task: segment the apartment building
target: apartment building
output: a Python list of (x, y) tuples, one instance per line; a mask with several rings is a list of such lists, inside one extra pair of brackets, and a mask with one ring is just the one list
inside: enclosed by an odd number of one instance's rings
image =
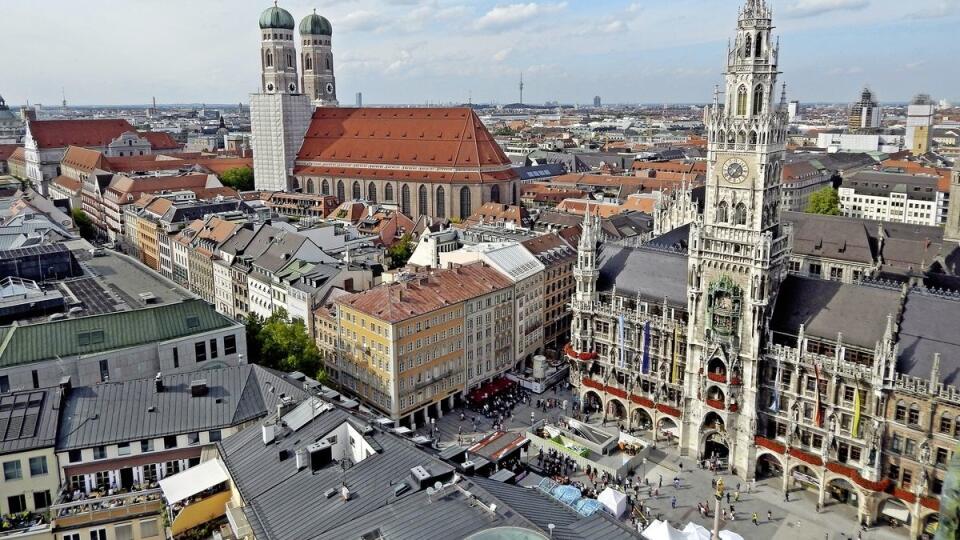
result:
[(576, 285), (573, 274), (574, 266), (577, 260), (577, 250), (554, 232), (523, 241), (521, 245), (526, 249), (544, 265), (543, 292), (543, 341), (545, 348), (559, 351), (569, 340), (571, 320), (571, 313), (568, 305), (575, 292)]
[(840, 208), (843, 215), (881, 221), (888, 221), (922, 225), (938, 225), (942, 223), (941, 216), (945, 215), (946, 196), (938, 187), (938, 177), (866, 171), (859, 171), (845, 178), (839, 188)]
[[(452, 409), (455, 402), (463, 397), (471, 368), (466, 361), (466, 326), (469, 317), (474, 334), (471, 346), (474, 361), (479, 363), (478, 348), (486, 354), (488, 344), (493, 355), (488, 371), (485, 358), (481, 369), (473, 369), (475, 381), (494, 370), (498, 351), (502, 354), (504, 342), (493, 334), (498, 325), (502, 329), (509, 321), (506, 310), (495, 308), (494, 301), (508, 302), (514, 285), (498, 271), (483, 263), (418, 274), (409, 279), (384, 285), (337, 300), (338, 354), (333, 367), (339, 373), (341, 386), (366, 404), (407, 425), (418, 426)], [(475, 333), (482, 332), (479, 343)]]

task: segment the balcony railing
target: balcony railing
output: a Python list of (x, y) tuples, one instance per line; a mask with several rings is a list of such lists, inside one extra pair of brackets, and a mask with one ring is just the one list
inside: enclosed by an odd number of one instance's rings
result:
[[(162, 491), (158, 488), (139, 491), (134, 491), (121, 494), (101, 496), (92, 495), (74, 500), (59, 503), (51, 506), (51, 517), (56, 527), (71, 527), (106, 520), (120, 520), (130, 516), (155, 513), (159, 513), (163, 506), (161, 498)], [(66, 493), (60, 498), (68, 498)]]
[(708, 406), (717, 410), (725, 410), (724, 401), (719, 399), (709, 399), (709, 398), (705, 400)]
[(707, 376), (710, 381), (721, 383), (727, 383), (727, 378), (725, 373), (708, 372)]

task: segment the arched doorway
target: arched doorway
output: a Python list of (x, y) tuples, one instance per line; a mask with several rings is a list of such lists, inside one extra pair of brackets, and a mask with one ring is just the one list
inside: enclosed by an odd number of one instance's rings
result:
[(819, 492), (820, 484), (820, 479), (818, 474), (807, 466), (800, 464), (791, 468), (790, 477), (787, 490), (800, 489), (805, 489)]
[(679, 443), (679, 438), (680, 434), (678, 425), (674, 418), (667, 416), (661, 416), (657, 421), (657, 430), (655, 436), (657, 441), (664, 440), (671, 444), (675, 442)]
[(879, 506), (879, 519), (892, 526), (909, 525), (911, 518), (909, 510), (907, 506), (897, 498), (890, 497), (881, 502)]
[(496, 203), (500, 203), (500, 193), (499, 186), (493, 184), (490, 191), (490, 201)]
[(627, 418), (627, 410), (625, 405), (619, 400), (615, 398), (613, 398), (608, 401), (606, 411), (606, 418), (618, 422)]
[(708, 378), (713, 381), (726, 383), (727, 379), (727, 370), (725, 362), (718, 357), (713, 357), (708, 364)]
[(755, 475), (758, 480), (773, 478), (782, 478), (783, 472), (783, 465), (777, 457), (770, 453), (766, 453), (758, 456), (755, 471)]
[(858, 506), (859, 497), (859, 493), (851, 482), (844, 478), (835, 478), (828, 481), (826, 491), (829, 497), (825, 503), (827, 505), (838, 503), (849, 505), (855, 508)]
[(602, 409), (602, 400), (598, 393), (589, 389), (584, 395), (582, 406), (583, 412), (589, 414)]
[(713, 412), (709, 412), (704, 418), (700, 431), (702, 435), (701, 442), (701, 459), (708, 459), (714, 461), (724, 467), (726, 460), (729, 455), (729, 442), (726, 433), (724, 420), (717, 413)]
[(632, 414), (632, 424), (633, 428), (645, 431), (651, 429), (653, 425), (653, 421), (651, 415), (646, 410), (641, 407), (636, 407)]

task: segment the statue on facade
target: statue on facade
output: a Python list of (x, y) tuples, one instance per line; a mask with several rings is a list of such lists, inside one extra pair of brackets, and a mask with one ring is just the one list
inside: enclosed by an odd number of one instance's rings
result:
[(926, 465), (929, 463), (931, 451), (929, 441), (929, 439), (925, 439), (920, 445), (919, 454), (919, 460), (921, 464)]

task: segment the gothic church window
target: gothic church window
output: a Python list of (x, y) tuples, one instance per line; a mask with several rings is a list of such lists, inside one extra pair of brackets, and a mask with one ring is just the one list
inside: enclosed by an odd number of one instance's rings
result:
[(471, 195), (468, 187), (465, 186), (460, 189), (460, 218), (465, 219), (471, 215)]
[(722, 223), (728, 220), (727, 216), (728, 210), (727, 204), (725, 201), (721, 201), (717, 208), (717, 214), (716, 221)]
[(344, 185), (342, 180), (337, 181), (337, 197), (339, 202), (343, 202), (345, 199), (345, 190)]
[(746, 114), (747, 108), (747, 90), (745, 86), (740, 86), (738, 90), (737, 97), (737, 110), (736, 114), (741, 116)]
[(307, 70), (312, 70), (312, 59), (310, 56), (306, 56), (304, 62), (304, 69)]
[(445, 189), (441, 186), (437, 188), (436, 194), (435, 205), (436, 209), (435, 213), (438, 218), (445, 218)]
[(323, 179), (321, 185), (321, 193), (324, 195), (329, 195), (329, 185), (326, 179)]
[(308, 179), (306, 185), (307, 193), (314, 193), (315, 184), (314, 183), (313, 179)]
[(330, 56), (327, 56), (326, 59), (326, 68), (328, 71), (332, 69), (332, 62)]
[(755, 46), (755, 52), (754, 56), (759, 57), (761, 56), (762, 49), (763, 35), (758, 33)]
[(411, 214), (410, 195), (410, 191), (408, 185), (404, 184), (401, 188), (401, 211), (404, 215), (409, 217)]
[(385, 200), (389, 201), (393, 201), (394, 197), (392, 184), (387, 184), (385, 187)]
[(747, 218), (747, 214), (746, 207), (743, 203), (738, 203), (735, 208), (734, 221), (736, 225), (746, 225)]
[(372, 181), (368, 185), (368, 192), (367, 199), (373, 203), (377, 202), (377, 191), (376, 186)]
[(287, 60), (287, 67), (290, 68), (294, 67), (293, 56), (289, 53), (288, 52), (286, 56)]
[(761, 113), (763, 106), (763, 88), (760, 84), (754, 89), (753, 100), (753, 114), (757, 115)]
[(266, 67), (273, 67), (273, 57), (272, 52), (268, 50), (267, 52), (266, 50), (266, 56), (265, 63)]
[(425, 185), (421, 185), (418, 190), (418, 215), (426, 215), (429, 213), (428, 208), (428, 194), (427, 189)]
[(744, 53), (744, 57), (750, 57), (752, 52), (752, 39), (750, 35), (747, 35), (745, 40)]
[(756, 131), (751, 131), (749, 137), (748, 141), (751, 146), (755, 146), (758, 142), (758, 136)]
[(491, 202), (500, 203), (500, 195), (499, 186), (493, 185), (490, 192), (490, 198)]
[(361, 191), (361, 187), (359, 183), (360, 182), (355, 181), (353, 184), (352, 189), (352, 195), (354, 200), (359, 200), (362, 196)]

